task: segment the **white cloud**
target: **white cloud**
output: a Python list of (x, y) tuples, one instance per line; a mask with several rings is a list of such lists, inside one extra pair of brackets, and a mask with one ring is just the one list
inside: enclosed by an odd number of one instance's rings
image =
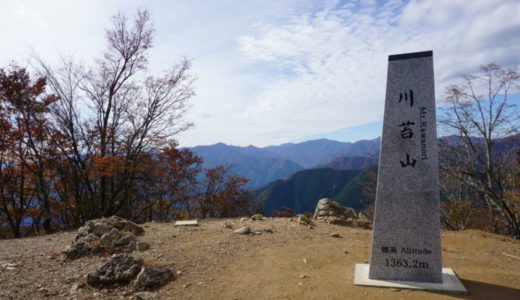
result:
[(263, 129), (274, 133), (282, 128), (294, 138), (303, 132), (310, 134), (380, 120), (382, 116), (386, 79), (387, 55), (392, 54), (434, 49), (437, 83), (437, 98), (441, 100), (445, 84), (463, 74), (476, 70), (479, 65), (494, 61), (505, 66), (519, 64), (520, 3), (516, 1), (413, 1), (402, 7), (398, 1), (388, 2), (383, 8), (373, 4), (361, 8), (350, 5), (330, 11), (305, 13), (289, 17), (284, 25), (259, 24), (255, 34), (243, 36), (238, 39), (242, 53), (252, 61), (282, 67), (266, 88), (258, 92), (255, 103), (247, 109), (245, 114), (260, 123), (268, 124)]
[(505, 66), (518, 65), (520, 60), (520, 1), (461, 0), (387, 1), (336, 1), (291, 0), (279, 1), (249, 0), (192, 1), (188, 0), (168, 1), (122, 0), (116, 1), (20, 0), (0, 2), (0, 65), (6, 65), (12, 59), (25, 63), (31, 47), (47, 61), (56, 62), (59, 54), (73, 54), (87, 62), (100, 53), (104, 46), (104, 30), (109, 24), (109, 17), (120, 10), (132, 16), (137, 8), (147, 8), (152, 12), (156, 30), (156, 37), (150, 60), (152, 72), (159, 72), (186, 56), (193, 59), (193, 71), (198, 77), (192, 111), (187, 116), (197, 127), (179, 136), (181, 146), (223, 142), (242, 145), (263, 145), (286, 142), (297, 138), (380, 120), (382, 116), (386, 79), (387, 55), (433, 49), (434, 54), (438, 99), (442, 96), (444, 85), (464, 73), (474, 71), (481, 64), (494, 61)]

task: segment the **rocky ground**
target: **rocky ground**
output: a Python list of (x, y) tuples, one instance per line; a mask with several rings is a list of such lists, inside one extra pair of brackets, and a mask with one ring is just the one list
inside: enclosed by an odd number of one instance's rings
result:
[[(170, 223), (163, 224), (153, 223), (144, 224), (145, 234), (140, 236), (138, 240), (151, 244), (151, 249), (141, 252), (133, 252), (132, 255), (142, 259), (145, 265), (160, 265), (172, 270), (175, 278), (159, 289), (146, 293), (134, 291), (132, 286), (98, 289), (86, 286), (86, 274), (96, 269), (110, 259), (110, 255), (100, 256), (87, 255), (74, 260), (66, 260), (62, 252), (75, 239), (76, 231), (22, 239), (0, 241), (0, 299), (41, 299), (46, 297), (54, 299), (127, 299), (133, 297), (171, 299), (450, 299), (460, 298), (475, 299), (520, 299), (520, 242), (509, 238), (477, 231), (455, 232), (442, 232), (443, 266), (453, 268), (469, 291), (470, 295), (458, 295), (395, 289), (361, 287), (353, 286), (354, 264), (368, 262), (371, 230), (333, 225), (318, 221), (313, 229), (283, 217), (258, 221), (234, 219), (220, 220), (203, 220), (198, 227), (175, 227)], [(248, 234), (238, 234), (233, 231), (247, 224), (252, 232)], [(337, 233), (340, 237), (332, 237), (330, 233)]]

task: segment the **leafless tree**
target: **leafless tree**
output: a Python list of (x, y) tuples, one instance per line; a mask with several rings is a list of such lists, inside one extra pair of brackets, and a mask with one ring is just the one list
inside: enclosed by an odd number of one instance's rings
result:
[(135, 178), (135, 172), (140, 168), (139, 159), (145, 151), (154, 151), (165, 145), (174, 135), (189, 128), (192, 125), (184, 120), (184, 116), (189, 106), (189, 100), (194, 94), (192, 87), (194, 77), (189, 74), (190, 62), (185, 59), (158, 77), (146, 75), (149, 51), (152, 46), (154, 32), (149, 12), (145, 11), (138, 11), (131, 25), (124, 14), (117, 14), (112, 19), (112, 25), (106, 32), (107, 46), (102, 56), (98, 58), (93, 66), (87, 66), (68, 58), (62, 60), (62, 67), (56, 70), (39, 59), (38, 64), (40, 71), (46, 76), (50, 86), (59, 99), (53, 107), (54, 127), (62, 133), (63, 141), (58, 141), (63, 154), (63, 163), (60, 167), (64, 169), (59, 172), (62, 180), (56, 183), (61, 185), (57, 190), (62, 200), (70, 203), (81, 210), (74, 222), (82, 222), (87, 219), (121, 213), (124, 206), (128, 206), (132, 198), (131, 188)]
[(509, 234), (520, 239), (520, 211), (517, 202), (509, 196), (509, 191), (516, 188), (508, 178), (513, 174), (518, 174), (519, 170), (515, 163), (516, 147), (518, 147), (520, 118), (516, 107), (510, 103), (509, 96), (517, 90), (520, 79), (520, 74), (512, 69), (505, 70), (493, 63), (481, 67), (480, 73), (472, 75), (465, 75), (462, 84), (450, 85), (447, 89), (447, 108), (444, 115), (439, 119), (445, 134), (451, 134), (450, 138), (444, 139), (441, 143), (442, 158), (441, 163), (441, 171), (451, 178), (456, 180), (482, 194), (493, 217), (499, 217), (505, 225)]

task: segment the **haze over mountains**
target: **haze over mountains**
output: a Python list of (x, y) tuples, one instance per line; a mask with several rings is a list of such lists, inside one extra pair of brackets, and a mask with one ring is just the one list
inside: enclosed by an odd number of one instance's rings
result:
[(202, 157), (204, 161), (203, 167), (209, 168), (221, 165), (229, 167), (229, 172), (250, 178), (248, 188), (257, 189), (275, 180), (286, 178), (298, 171), (318, 167), (329, 167), (343, 169), (359, 169), (376, 160), (380, 145), (380, 138), (371, 140), (364, 140), (352, 143), (348, 142), (341, 142), (325, 139), (313, 140), (300, 143), (289, 143), (275, 146), (259, 147), (252, 146), (242, 147), (227, 145), (222, 143), (206, 146), (200, 146), (189, 148), (196, 154)]
[[(290, 208), (296, 213), (302, 213), (306, 211), (312, 211), (320, 198), (328, 197), (357, 210), (361, 210), (374, 199), (365, 199), (362, 192), (364, 184), (368, 179), (368, 171), (377, 171), (378, 155), (380, 147), (380, 138), (370, 140), (363, 140), (353, 143), (336, 141), (325, 139), (312, 140), (300, 143), (290, 143), (274, 146), (269, 146), (261, 148), (253, 146), (242, 147), (227, 145), (222, 143), (206, 146), (199, 146), (190, 148), (193, 152), (202, 157), (204, 161), (203, 167), (207, 168), (223, 165), (229, 167), (229, 172), (249, 178), (250, 182), (247, 188), (254, 190), (255, 199), (262, 204), (265, 215), (270, 215), (275, 211), (280, 211), (286, 207)], [(494, 141), (495, 154), (505, 151), (512, 151), (520, 146), (520, 135), (516, 135)], [(454, 145), (460, 145), (460, 136), (441, 137), (440, 141)], [(481, 139), (474, 139), (475, 146), (483, 143)]]

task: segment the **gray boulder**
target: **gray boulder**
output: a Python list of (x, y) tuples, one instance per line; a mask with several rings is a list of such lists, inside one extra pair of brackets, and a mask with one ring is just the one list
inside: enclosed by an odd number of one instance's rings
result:
[(256, 214), (252, 216), (251, 215), (251, 220), (255, 221), (259, 221), (263, 220), (263, 215), (261, 214)]
[(129, 284), (139, 273), (143, 265), (143, 261), (141, 259), (130, 256), (127, 254), (117, 254), (112, 256), (112, 258), (96, 270), (87, 274), (87, 283), (93, 286), (100, 286), (123, 285)]
[(144, 266), (141, 270), (137, 276), (135, 283), (135, 288), (139, 290), (155, 288), (159, 287), (166, 283), (170, 278), (173, 278), (173, 274), (172, 271), (165, 267), (161, 266)]
[(346, 219), (351, 218), (356, 219), (357, 215), (355, 211), (351, 208), (342, 206), (341, 204), (332, 200), (328, 198), (323, 198), (318, 201), (315, 211), (314, 219), (322, 219), (326, 217), (331, 217), (342, 218)]

